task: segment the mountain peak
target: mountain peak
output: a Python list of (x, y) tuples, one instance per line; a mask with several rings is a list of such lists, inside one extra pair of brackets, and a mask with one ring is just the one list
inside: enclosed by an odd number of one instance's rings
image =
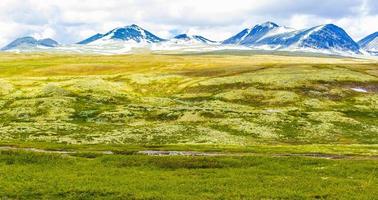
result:
[(275, 23), (270, 21), (268, 21), (263, 23), (262, 23), (255, 26), (255, 27), (258, 26), (272, 28), (278, 27), (280, 26)]
[(37, 40), (33, 37), (29, 36), (24, 36), (26, 37), (22, 37), (15, 39), (18, 40)]
[(139, 26), (135, 24), (128, 25), (131, 27), (138, 27), (139, 29)]
[(331, 24), (324, 24), (317, 27), (320, 27), (322, 29), (342, 29), (342, 28), (334, 24), (330, 23)]
[(184, 39), (189, 38), (191, 37), (187, 34), (180, 34), (174, 37), (176, 39)]
[(122, 29), (120, 28), (127, 29), (133, 29), (141, 31), (144, 30), (144, 29), (139, 26), (135, 24), (132, 24), (130, 25), (118, 28), (116, 29)]

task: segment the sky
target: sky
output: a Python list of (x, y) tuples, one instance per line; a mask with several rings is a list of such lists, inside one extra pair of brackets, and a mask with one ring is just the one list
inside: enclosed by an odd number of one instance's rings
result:
[(372, 0), (235, 0), (0, 0), (0, 47), (5, 45), (18, 37), (31, 36), (38, 38), (52, 38), (63, 44), (76, 43), (96, 33), (105, 33), (115, 28), (132, 24), (136, 24), (162, 38), (169, 38), (180, 33), (198, 34), (214, 40), (223, 40), (239, 32), (243, 29), (252, 27), (256, 24), (271, 21), (283, 26), (301, 29), (323, 24), (333, 23), (345, 29), (356, 41), (378, 30), (378, 0)]

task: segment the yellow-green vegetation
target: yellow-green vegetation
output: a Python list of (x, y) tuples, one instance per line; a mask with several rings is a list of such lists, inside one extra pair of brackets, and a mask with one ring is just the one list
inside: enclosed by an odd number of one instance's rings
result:
[[(347, 58), (313, 57), (274, 55), (258, 55), (251, 53), (222, 53), (174, 55), (143, 54), (114, 56), (54, 54), (16, 54), (0, 53), (0, 199), (373, 199), (377, 198), (378, 114), (378, 61)], [(212, 156), (153, 156), (139, 155), (141, 150), (213, 152)]]
[[(151, 145), (184, 144), (248, 145), (267, 144), (378, 144), (378, 125), (377, 121), (378, 101), (378, 63), (374, 61), (345, 58), (331, 58), (267, 55), (154, 55), (150, 54), (109, 56), (38, 54), (0, 54), (0, 138), (2, 142), (17, 143), (32, 141), (73, 144), (128, 144)], [(365, 91), (355, 91), (356, 87)]]

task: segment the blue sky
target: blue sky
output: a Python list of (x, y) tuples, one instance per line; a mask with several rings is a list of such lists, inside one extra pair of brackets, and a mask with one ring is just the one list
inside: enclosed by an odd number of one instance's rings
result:
[(378, 0), (372, 0), (246, 0), (139, 0), (4, 0), (0, 0), (0, 45), (2, 46), (18, 37), (30, 35), (39, 38), (50, 37), (62, 43), (73, 43), (88, 37), (98, 32), (102, 33), (119, 26), (124, 26), (134, 23), (164, 38), (169, 38), (178, 33), (200, 34), (214, 40), (223, 40), (244, 29), (266, 21), (272, 21), (278, 24), (300, 29), (327, 23), (334, 23), (344, 28), (353, 38), (357, 40), (371, 33), (378, 31)]

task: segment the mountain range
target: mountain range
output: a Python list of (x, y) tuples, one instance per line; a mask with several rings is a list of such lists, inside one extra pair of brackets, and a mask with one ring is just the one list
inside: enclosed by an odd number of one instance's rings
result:
[[(236, 48), (240, 47), (254, 49), (291, 51), (302, 51), (319, 52), (335, 54), (365, 54), (378, 55), (378, 32), (372, 34), (357, 42), (356, 42), (341, 28), (333, 24), (327, 24), (300, 30), (278, 25), (272, 22), (266, 22), (246, 29), (223, 41), (214, 41), (199, 35), (180, 34), (170, 39), (163, 39), (144, 29), (134, 24), (128, 26), (116, 28), (106, 33), (98, 33), (73, 45), (76, 48), (88, 48), (95, 45), (97, 49), (101, 47), (106, 47), (110, 45), (114, 48), (118, 46), (139, 47), (143, 46), (158, 49), (164, 46), (165, 49), (170, 46), (182, 46), (187, 49), (193, 46), (193, 50), (200, 49), (198, 46), (211, 47), (218, 49), (226, 48), (232, 46)], [(70, 45), (60, 45), (55, 41), (51, 39), (46, 39), (38, 40), (31, 37), (26, 37), (17, 39), (6, 46), (1, 50), (13, 50), (50, 48), (57, 49), (61, 48), (68, 49), (64, 47)]]

